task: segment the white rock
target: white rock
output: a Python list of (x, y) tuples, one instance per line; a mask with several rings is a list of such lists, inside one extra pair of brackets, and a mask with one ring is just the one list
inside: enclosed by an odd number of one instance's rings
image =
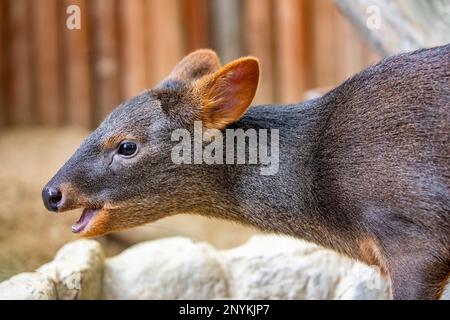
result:
[(104, 258), (102, 249), (99, 243), (92, 240), (79, 240), (68, 244), (61, 248), (56, 255), (53, 261), (40, 267), (37, 271), (50, 277), (55, 282), (58, 299), (99, 299), (101, 296), (102, 282), (104, 263)]
[(265, 236), (254, 236), (244, 245), (227, 251), (223, 251), (222, 258), (227, 270), (227, 276), (229, 280), (229, 290), (232, 298), (239, 299), (329, 299), (333, 297), (335, 287), (340, 277), (341, 269), (351, 265), (350, 261), (330, 251), (315, 245), (285, 237)]
[(35, 272), (31, 272), (29, 273), (21, 273), (1, 283), (0, 284), (0, 300), (53, 300), (57, 298), (55, 285), (51, 279), (46, 275)]
[[(374, 268), (355, 262), (327, 249), (290, 238), (258, 235), (251, 238), (245, 245), (229, 250), (217, 251), (205, 243), (197, 243), (185, 238), (172, 238), (142, 243), (126, 250), (119, 255), (109, 259), (105, 263), (101, 247), (97, 242), (89, 240), (80, 240), (64, 246), (57, 254), (54, 260), (38, 269), (38, 272), (20, 274), (0, 283), (0, 299), (96, 299), (100, 298), (113, 299), (210, 299), (223, 298), (246, 299), (391, 299), (389, 282)], [(448, 285), (442, 299), (450, 299), (450, 289)]]
[(352, 267), (339, 283), (336, 289), (335, 299), (344, 300), (387, 300), (392, 298), (389, 282), (382, 276), (377, 268), (364, 265), (355, 261)]
[(222, 268), (217, 258), (217, 253), (212, 247), (205, 243), (197, 243), (185, 238), (170, 238), (161, 240), (141, 243), (126, 250), (119, 255), (106, 260), (103, 292), (106, 299), (210, 299), (227, 297), (227, 287)]
[(446, 288), (445, 288), (443, 293), (440, 299), (441, 300), (450, 300), (450, 283), (447, 283)]

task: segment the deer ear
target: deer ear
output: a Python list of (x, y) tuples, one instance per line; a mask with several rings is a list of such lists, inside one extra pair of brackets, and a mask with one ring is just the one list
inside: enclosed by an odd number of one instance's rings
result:
[(246, 57), (234, 61), (228, 64), (212, 75), (203, 78), (197, 81), (194, 87), (201, 100), (201, 119), (206, 127), (220, 129), (240, 119), (250, 105), (255, 95), (258, 86), (259, 78), (259, 62), (256, 58), (250, 57)]
[(189, 83), (201, 78), (209, 74), (216, 72), (220, 67), (220, 61), (217, 55), (214, 51), (207, 49), (201, 49), (193, 52), (183, 58), (175, 67), (169, 76), (161, 82), (160, 86), (164, 86), (164, 84), (174, 82)]

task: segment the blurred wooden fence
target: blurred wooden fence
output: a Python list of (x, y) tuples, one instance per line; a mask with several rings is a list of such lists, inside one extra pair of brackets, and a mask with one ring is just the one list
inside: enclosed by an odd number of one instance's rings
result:
[[(218, 51), (224, 63), (243, 55), (254, 55), (260, 58), (262, 65), (262, 80), (255, 103), (260, 103), (301, 101), (305, 91), (312, 88), (336, 85), (350, 75), (378, 60), (378, 56), (368, 49), (357, 33), (341, 15), (332, 0), (38, 0), (0, 0), (0, 125), (28, 124), (94, 126), (120, 102), (159, 82), (183, 55), (197, 48), (210, 47)], [(73, 3), (81, 7), (81, 30), (66, 29), (67, 7)]]

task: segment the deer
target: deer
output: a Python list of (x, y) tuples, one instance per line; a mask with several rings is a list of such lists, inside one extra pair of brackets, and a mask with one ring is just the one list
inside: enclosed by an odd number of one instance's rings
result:
[[(390, 282), (393, 299), (438, 299), (443, 291), (450, 273), (450, 44), (388, 57), (358, 73), (322, 96), (298, 104), (250, 106), (257, 90), (260, 77), (260, 63), (256, 57), (243, 57), (222, 66), (216, 53), (209, 49), (200, 49), (184, 57), (167, 77), (154, 87), (120, 104), (88, 137), (43, 189), (42, 198), (47, 210), (57, 212), (83, 208), (82, 216), (72, 227), (73, 232), (83, 237), (93, 237), (150, 223), (164, 217), (180, 214), (194, 214), (237, 222), (265, 231), (290, 236), (314, 243), (371, 266), (376, 266)], [(175, 143), (171, 133), (180, 128), (193, 132), (195, 123), (200, 123), (203, 129), (222, 133), (226, 130), (273, 129), (278, 130), (279, 165), (275, 174), (260, 174), (262, 164), (174, 163), (171, 157)], [(275, 142), (269, 137), (267, 141), (269, 151)]]

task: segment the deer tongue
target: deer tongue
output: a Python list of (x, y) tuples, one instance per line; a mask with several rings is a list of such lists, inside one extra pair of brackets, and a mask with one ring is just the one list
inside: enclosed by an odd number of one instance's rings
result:
[(92, 219), (97, 214), (99, 210), (97, 209), (96, 209), (87, 208), (83, 210), (82, 214), (76, 223), (72, 225), (72, 229), (71, 227), (73, 233), (78, 233), (85, 229), (86, 227)]

